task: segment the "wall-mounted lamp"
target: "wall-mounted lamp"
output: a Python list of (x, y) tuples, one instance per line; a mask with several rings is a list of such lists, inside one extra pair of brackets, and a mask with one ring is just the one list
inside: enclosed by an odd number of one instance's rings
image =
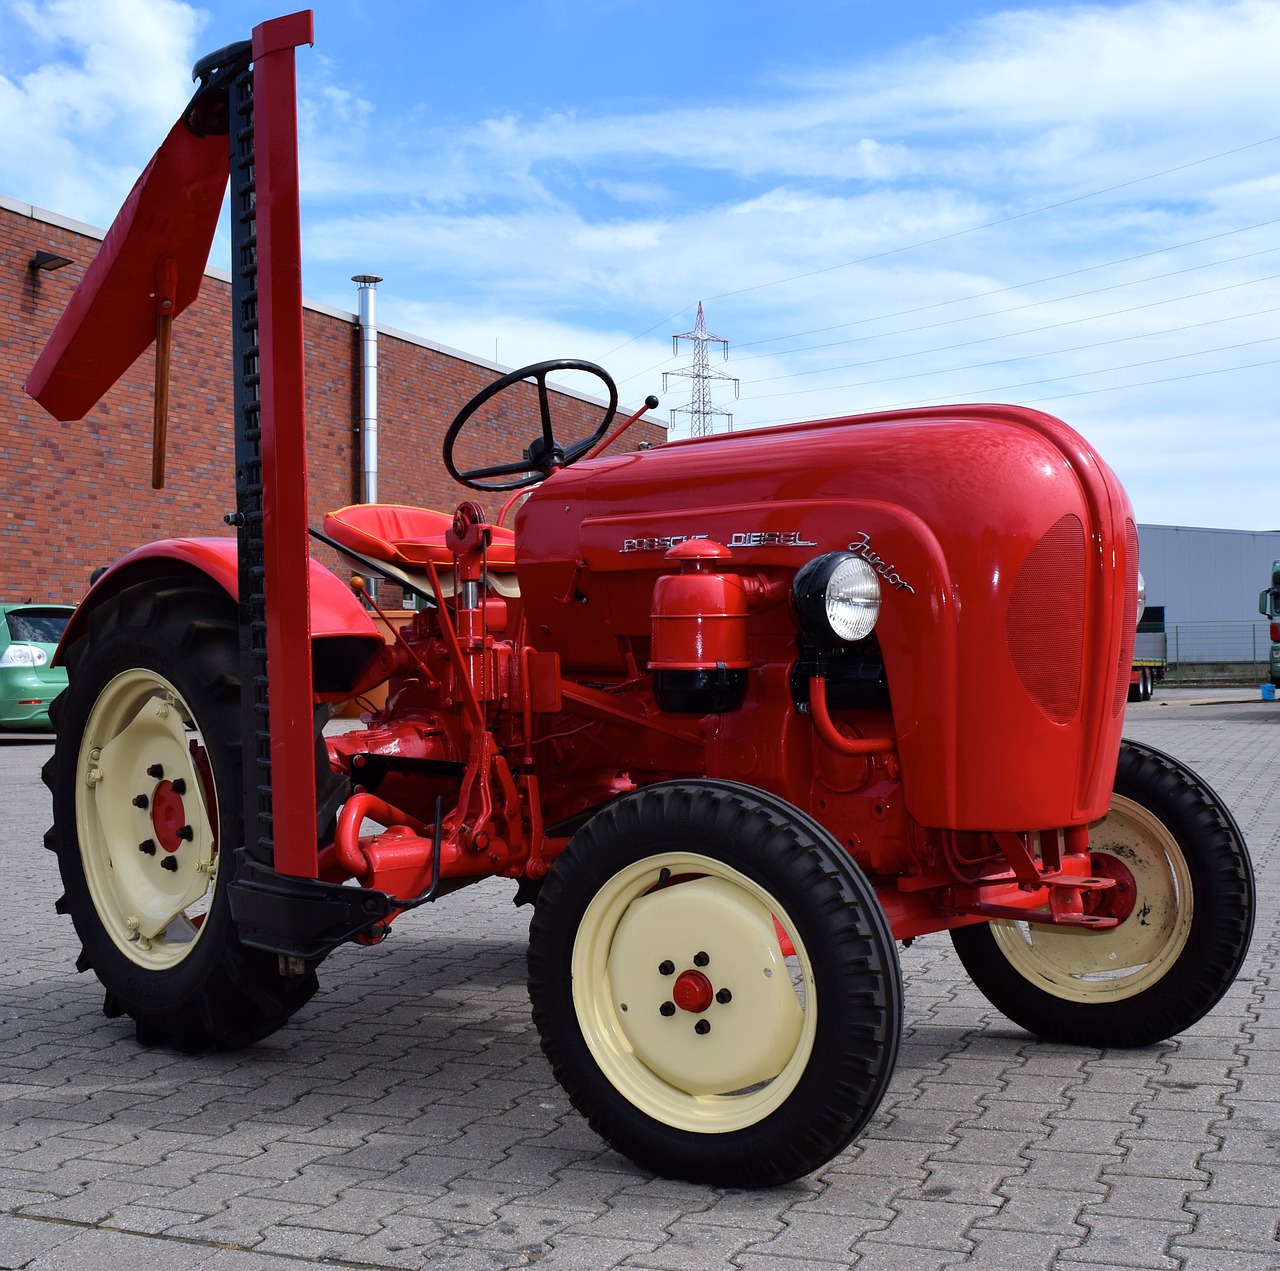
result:
[(73, 259), (48, 251), (36, 251), (29, 263), (29, 268), (34, 271), (52, 272), (61, 269), (74, 263)]

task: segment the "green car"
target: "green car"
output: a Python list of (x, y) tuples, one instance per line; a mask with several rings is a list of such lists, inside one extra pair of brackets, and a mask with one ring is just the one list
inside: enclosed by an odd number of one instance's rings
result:
[(67, 686), (67, 674), (64, 668), (50, 665), (61, 637), (74, 611), (73, 606), (21, 604), (2, 604), (0, 608), (0, 729), (23, 730), (43, 730), (51, 727), (48, 711), (50, 702)]

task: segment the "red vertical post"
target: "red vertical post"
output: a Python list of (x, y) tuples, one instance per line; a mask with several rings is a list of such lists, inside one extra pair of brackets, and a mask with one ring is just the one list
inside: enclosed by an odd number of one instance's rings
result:
[(304, 11), (262, 23), (253, 30), (254, 100), (264, 566), (274, 865), (280, 873), (313, 878), (317, 875), (314, 709), (310, 652), (309, 562), (295, 48), (314, 43), (313, 13)]

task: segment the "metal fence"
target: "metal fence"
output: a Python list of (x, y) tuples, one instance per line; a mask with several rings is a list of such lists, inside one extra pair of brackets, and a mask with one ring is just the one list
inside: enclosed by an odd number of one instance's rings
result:
[(1208, 682), (1259, 683), (1269, 678), (1268, 662), (1271, 643), (1268, 623), (1244, 621), (1170, 623), (1166, 629), (1167, 660), (1166, 683), (1203, 683)]

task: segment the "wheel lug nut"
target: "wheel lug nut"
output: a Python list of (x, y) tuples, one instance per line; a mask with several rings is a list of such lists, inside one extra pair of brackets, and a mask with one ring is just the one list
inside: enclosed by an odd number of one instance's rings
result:
[(148, 839), (139, 843), (139, 851), (147, 855), (154, 855), (156, 851), (156, 845), (153, 839)]
[(702, 1018), (695, 1024), (694, 1029), (695, 1033), (701, 1036), (708, 1034), (711, 1029), (710, 1022)]
[(166, 856), (160, 863), (162, 868), (171, 872), (176, 872), (178, 868), (178, 863), (175, 857), (171, 856)]
[(674, 963), (669, 960), (665, 960), (658, 966), (659, 973), (664, 976), (669, 976), (674, 974), (675, 968)]
[(703, 951), (696, 953), (693, 960), (696, 967), (704, 967), (709, 964), (710, 959), (708, 954)]
[(675, 1003), (671, 1001), (667, 1001), (662, 1003), (659, 1009), (661, 1014), (665, 1017), (669, 1017), (674, 1015), (676, 1010)]
[(194, 837), (194, 831), (191, 825), (182, 825), (176, 832), (178, 838), (188, 842), (192, 841)]
[(730, 990), (726, 988), (721, 988), (716, 994), (716, 1001), (722, 1005), (727, 1004), (732, 1000), (732, 994)]
[(157, 780), (163, 779), (164, 770), (162, 765), (158, 763), (152, 765), (147, 768), (147, 775)]
[(133, 806), (145, 810), (149, 805), (149, 800), (146, 794), (139, 794), (132, 799)]
[(181, 778), (177, 778), (171, 782), (171, 788), (174, 794), (181, 796), (185, 794), (186, 790), (186, 785), (185, 780)]

